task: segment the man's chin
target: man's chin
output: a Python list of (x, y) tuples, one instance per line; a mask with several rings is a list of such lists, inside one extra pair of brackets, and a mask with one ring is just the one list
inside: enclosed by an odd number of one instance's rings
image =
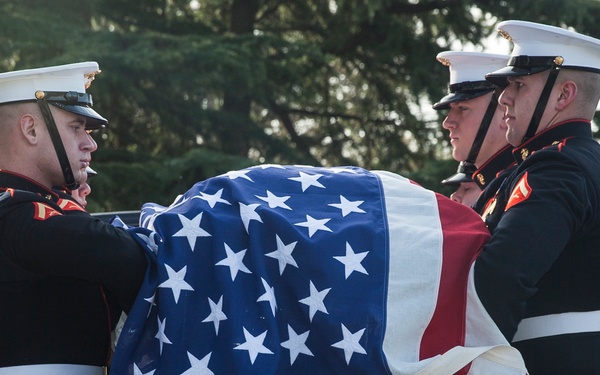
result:
[(523, 136), (519, 137), (514, 134), (509, 132), (506, 137), (508, 143), (514, 147), (515, 147), (519, 146), (522, 142), (522, 137)]
[(452, 157), (453, 155), (453, 159), (460, 162), (461, 161), (465, 161), (467, 159), (468, 155), (464, 153), (461, 153), (453, 152)]

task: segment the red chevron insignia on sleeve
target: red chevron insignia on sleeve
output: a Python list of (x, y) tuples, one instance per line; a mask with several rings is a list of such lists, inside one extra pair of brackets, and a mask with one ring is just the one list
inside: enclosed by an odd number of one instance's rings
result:
[(505, 211), (514, 206), (526, 200), (531, 196), (532, 190), (527, 180), (528, 176), (528, 172), (524, 172), (526, 173), (521, 178), (513, 190), (506, 206)]
[(62, 215), (62, 214), (48, 205), (40, 202), (33, 202), (35, 209), (34, 215), (34, 219), (42, 221), (47, 219), (53, 216)]
[(81, 211), (85, 212), (85, 209), (80, 206), (77, 204), (67, 199), (59, 199), (57, 203), (61, 208), (64, 211)]

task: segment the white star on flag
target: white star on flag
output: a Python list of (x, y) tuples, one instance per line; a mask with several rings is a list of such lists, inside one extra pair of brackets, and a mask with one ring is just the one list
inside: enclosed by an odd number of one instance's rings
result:
[(158, 321), (158, 331), (156, 335), (155, 336), (159, 341), (160, 348), (160, 352), (162, 355), (163, 344), (172, 344), (165, 334), (166, 318), (165, 318), (161, 323), (160, 318), (157, 317)]
[(155, 371), (156, 370), (151, 370), (150, 372), (146, 373), (142, 373), (138, 366), (135, 363), (134, 365), (133, 371), (133, 375), (153, 375)]
[(345, 270), (345, 278), (347, 279), (351, 273), (355, 271), (368, 275), (368, 273), (361, 263), (368, 253), (369, 252), (358, 253), (354, 253), (352, 248), (348, 242), (346, 242), (346, 256), (334, 256), (335, 259), (344, 264)]
[(348, 200), (344, 197), (340, 195), (340, 203), (327, 204), (330, 206), (340, 209), (342, 212), (342, 216), (344, 217), (353, 212), (360, 213), (365, 213), (365, 211), (359, 208), (358, 207), (365, 201), (350, 201)]
[(235, 347), (234, 349), (241, 350), (247, 350), (250, 357), (251, 363), (253, 364), (256, 358), (259, 353), (266, 354), (272, 354), (274, 353), (263, 345), (267, 332), (266, 331), (256, 337), (251, 334), (243, 327), (244, 334), (246, 341), (243, 343)]
[(208, 368), (208, 364), (212, 353), (209, 353), (199, 361), (195, 356), (188, 352), (187, 351), (187, 355), (190, 362), (191, 367), (180, 375), (214, 375), (214, 373)]
[(246, 205), (243, 203), (239, 202), (240, 208), (240, 216), (243, 222), (245, 228), (248, 234), (250, 220), (255, 220), (262, 223), (262, 220), (259, 215), (255, 212), (256, 208), (260, 206), (260, 204), (252, 204)]
[(325, 225), (330, 220), (329, 218), (325, 219), (316, 219), (307, 214), (305, 222), (297, 223), (294, 225), (305, 227), (307, 227), (309, 231), (309, 237), (311, 237), (319, 230), (331, 232), (333, 231)]
[(261, 165), (253, 167), (254, 168), (260, 168), (264, 170), (265, 169), (274, 168), (281, 169), (285, 169), (285, 167), (281, 165), (277, 164), (261, 164)]
[(297, 243), (297, 240), (289, 244), (284, 244), (277, 234), (276, 236), (277, 248), (278, 249), (270, 253), (264, 255), (278, 260), (280, 274), (281, 276), (287, 264), (289, 264), (297, 268), (299, 268), (295, 260), (292, 256), (292, 253)]
[(154, 292), (151, 297), (147, 298), (145, 298), (143, 299), (149, 303), (150, 303), (149, 309), (148, 310), (147, 317), (149, 316), (151, 311), (152, 311), (152, 307), (155, 306), (155, 298), (156, 294)]
[(268, 196), (264, 197), (263, 197), (256, 195), (256, 197), (268, 203), (269, 207), (271, 208), (275, 208), (280, 207), (288, 210), (292, 210), (285, 202), (291, 197), (289, 196), (283, 196), (279, 197), (275, 195), (268, 190), (266, 191), (267, 195)]
[(178, 194), (173, 201), (169, 206), (168, 208), (171, 208), (176, 207), (180, 204), (188, 200), (188, 198), (185, 198), (183, 194)]
[(172, 236), (175, 237), (187, 237), (188, 242), (192, 251), (194, 251), (195, 244), (198, 237), (210, 237), (210, 234), (200, 227), (200, 222), (201, 222), (203, 213), (201, 212), (191, 220), (179, 213), (178, 216), (183, 227)]
[(299, 173), (300, 177), (293, 177), (287, 178), (290, 180), (297, 181), (301, 183), (302, 189), (303, 192), (311, 186), (313, 186), (321, 188), (325, 188), (322, 184), (317, 181), (319, 178), (323, 176), (324, 175), (319, 174), (315, 174), (313, 175), (305, 173), (300, 171)]
[(247, 172), (248, 173), (251, 171), (249, 170), (240, 170), (236, 171), (231, 171), (226, 173), (227, 177), (228, 177), (233, 180), (239, 178), (243, 178), (249, 181), (254, 182), (251, 178), (247, 176)]
[(339, 348), (344, 350), (346, 362), (348, 365), (353, 354), (354, 353), (367, 354), (364, 348), (360, 344), (359, 342), (365, 330), (366, 329), (362, 329), (353, 334), (342, 324), (341, 325), (343, 336), (343, 340), (336, 343), (332, 344), (333, 347)]
[(263, 286), (265, 289), (265, 293), (258, 298), (257, 302), (265, 301), (269, 302), (273, 315), (274, 316), (275, 316), (275, 312), (277, 307), (277, 305), (275, 297), (274, 288), (270, 286), (264, 278), (261, 278)]
[(176, 304), (182, 290), (194, 291), (194, 289), (184, 280), (187, 269), (187, 266), (185, 266), (179, 271), (174, 271), (169, 265), (165, 264), (166, 269), (168, 274), (168, 279), (159, 285), (158, 287), (167, 288), (173, 289), (172, 290)]
[(223, 296), (221, 296), (218, 303), (214, 303), (209, 297), (208, 300), (211, 312), (202, 322), (213, 322), (215, 328), (215, 332), (218, 336), (219, 325), (221, 320), (227, 320), (227, 316), (223, 313), (222, 308), (223, 300)]
[(308, 348), (305, 344), (308, 337), (310, 330), (298, 335), (288, 323), (288, 334), (289, 338), (287, 341), (281, 342), (281, 346), (285, 348), (290, 350), (290, 361), (292, 365), (299, 354), (305, 354), (310, 356), (314, 356), (312, 352)]
[(244, 249), (236, 253), (225, 243), (224, 244), (226, 254), (226, 258), (215, 264), (217, 265), (228, 266), (230, 269), (230, 274), (233, 282), (234, 282), (238, 272), (239, 271), (251, 274), (251, 271), (243, 264), (243, 259), (247, 249)]
[(193, 197), (194, 198), (205, 200), (209, 205), (213, 209), (217, 203), (221, 203), (229, 205), (231, 205), (231, 203), (226, 200), (221, 198), (223, 190), (224, 189), (220, 189), (214, 194), (208, 194), (204, 192), (200, 192), (200, 194), (202, 195)]
[(317, 311), (320, 311), (326, 314), (329, 314), (325, 306), (324, 301), (325, 296), (327, 295), (331, 288), (328, 288), (321, 291), (317, 290), (312, 281), (310, 281), (310, 296), (298, 301), (304, 304), (309, 306), (309, 315), (311, 323), (312, 320)]
[(156, 213), (158, 214), (162, 212), (167, 212), (171, 211), (175, 208), (180, 206), (190, 200), (190, 198), (186, 198), (182, 195), (179, 195), (170, 206), (166, 208), (162, 208), (162, 209), (157, 207)]
[(341, 173), (345, 173), (356, 174), (358, 173), (354, 170), (349, 168), (339, 167), (332, 167), (326, 169), (336, 174)]

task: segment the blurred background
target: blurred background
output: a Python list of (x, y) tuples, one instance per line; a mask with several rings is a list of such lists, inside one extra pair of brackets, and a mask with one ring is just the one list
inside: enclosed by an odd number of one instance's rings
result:
[(446, 111), (436, 113), (430, 106), (447, 92), (448, 70), (434, 59), (439, 52), (450, 49), (510, 53), (510, 45), (496, 34), (495, 27), (501, 20), (518, 19), (565, 27), (600, 38), (600, 0), (368, 0), (70, 0), (0, 0), (0, 72), (84, 61), (97, 61), (102, 71), (88, 91), (94, 96), (94, 108), (110, 121), (108, 127), (94, 135), (99, 145), (91, 165), (99, 174), (91, 179), (92, 193), (88, 198), (89, 212), (138, 209), (148, 201), (166, 205), (195, 182), (227, 171), (264, 163), (303, 164), (322, 166), (353, 165), (396, 172), (445, 195), (451, 192), (439, 182), (456, 171), (457, 163), (451, 157), (447, 134), (440, 125)]

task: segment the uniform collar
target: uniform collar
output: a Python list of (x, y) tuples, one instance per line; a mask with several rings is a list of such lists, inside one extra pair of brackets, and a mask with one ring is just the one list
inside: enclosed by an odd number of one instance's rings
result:
[(514, 148), (512, 152), (515, 161), (519, 164), (536, 151), (561, 141), (566, 138), (577, 137), (581, 137), (592, 138), (591, 124), (590, 121), (582, 119), (573, 119), (557, 124), (537, 134), (533, 137), (519, 146)]
[(506, 169), (514, 163), (514, 160), (512, 152), (513, 148), (511, 145), (507, 145), (496, 153), (489, 159), (478, 169), (473, 173), (473, 180), (482, 190), (489, 185), (490, 182), (496, 178), (498, 173)]
[(55, 201), (58, 199), (58, 195), (54, 192), (33, 180), (26, 177), (17, 173), (6, 170), (0, 170), (0, 188), (10, 188), (20, 190), (28, 191), (37, 194), (46, 198), (47, 199)]

